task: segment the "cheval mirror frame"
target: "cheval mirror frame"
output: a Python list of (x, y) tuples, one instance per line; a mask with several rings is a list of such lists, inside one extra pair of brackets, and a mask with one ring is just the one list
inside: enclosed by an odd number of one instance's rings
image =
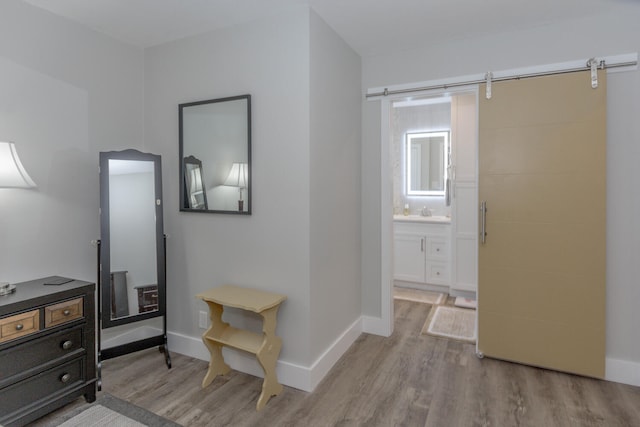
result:
[[(156, 346), (164, 353), (167, 368), (172, 368), (167, 345), (166, 308), (166, 238), (163, 229), (161, 156), (130, 149), (122, 151), (101, 152), (99, 156), (100, 162), (100, 225), (101, 238), (98, 242), (98, 305), (99, 309), (98, 348), (98, 390), (101, 386), (101, 361)], [(163, 316), (163, 331), (159, 335), (107, 348), (101, 348), (101, 330), (123, 325)]]

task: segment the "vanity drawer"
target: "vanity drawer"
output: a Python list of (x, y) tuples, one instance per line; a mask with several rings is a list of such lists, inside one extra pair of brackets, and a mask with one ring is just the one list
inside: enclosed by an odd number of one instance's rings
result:
[(83, 317), (83, 298), (79, 298), (67, 301), (45, 307), (44, 316), (45, 314), (45, 327), (48, 328), (74, 320)]
[(46, 398), (51, 395), (62, 392), (83, 382), (83, 371), (84, 359), (80, 358), (48, 370), (22, 381), (0, 390), (0, 416), (7, 415), (10, 419), (13, 412), (20, 410), (32, 404), (37, 404), (39, 400)]
[(427, 241), (428, 242), (427, 247), (427, 254), (429, 258), (448, 260), (448, 246), (446, 241), (440, 239), (436, 239), (428, 238)]
[(39, 310), (34, 310), (32, 311), (18, 314), (0, 319), (0, 343), (4, 342), (24, 336), (37, 332), (39, 329)]
[(24, 345), (10, 348), (0, 353), (0, 387), (4, 380), (15, 375), (19, 375), (30, 369), (36, 368), (40, 365), (47, 363), (55, 363), (55, 361), (62, 358), (84, 350), (83, 341), (83, 326), (76, 326), (76, 327), (38, 338), (23, 344)]
[(449, 279), (448, 268), (448, 264), (436, 263), (428, 263), (427, 266), (427, 282), (437, 284), (441, 282), (447, 282)]

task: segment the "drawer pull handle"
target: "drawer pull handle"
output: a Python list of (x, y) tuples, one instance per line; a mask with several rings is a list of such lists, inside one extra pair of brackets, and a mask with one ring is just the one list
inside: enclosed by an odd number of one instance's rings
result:
[(16, 324), (15, 328), (17, 331), (21, 331), (24, 327), (23, 324)]
[(71, 313), (72, 312), (68, 309), (65, 309), (62, 314), (65, 316), (69, 316)]
[(71, 374), (67, 373), (65, 373), (60, 377), (60, 381), (63, 383), (68, 383), (71, 378)]
[(62, 343), (62, 347), (64, 350), (68, 350), (72, 348), (73, 344), (72, 341), (68, 340)]

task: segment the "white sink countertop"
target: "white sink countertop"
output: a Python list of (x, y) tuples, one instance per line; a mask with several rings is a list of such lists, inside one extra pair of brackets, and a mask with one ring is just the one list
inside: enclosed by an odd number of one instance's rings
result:
[(394, 215), (393, 217), (394, 221), (405, 222), (433, 223), (442, 224), (450, 224), (452, 218), (444, 216), (433, 216), (411, 215)]

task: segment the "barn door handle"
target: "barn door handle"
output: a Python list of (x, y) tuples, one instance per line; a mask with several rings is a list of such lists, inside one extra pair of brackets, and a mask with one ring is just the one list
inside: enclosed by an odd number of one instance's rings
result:
[(487, 213), (486, 201), (482, 201), (480, 205), (481, 225), (480, 235), (481, 239), (481, 243), (484, 244), (486, 243), (486, 235), (487, 237), (486, 228), (486, 211)]

